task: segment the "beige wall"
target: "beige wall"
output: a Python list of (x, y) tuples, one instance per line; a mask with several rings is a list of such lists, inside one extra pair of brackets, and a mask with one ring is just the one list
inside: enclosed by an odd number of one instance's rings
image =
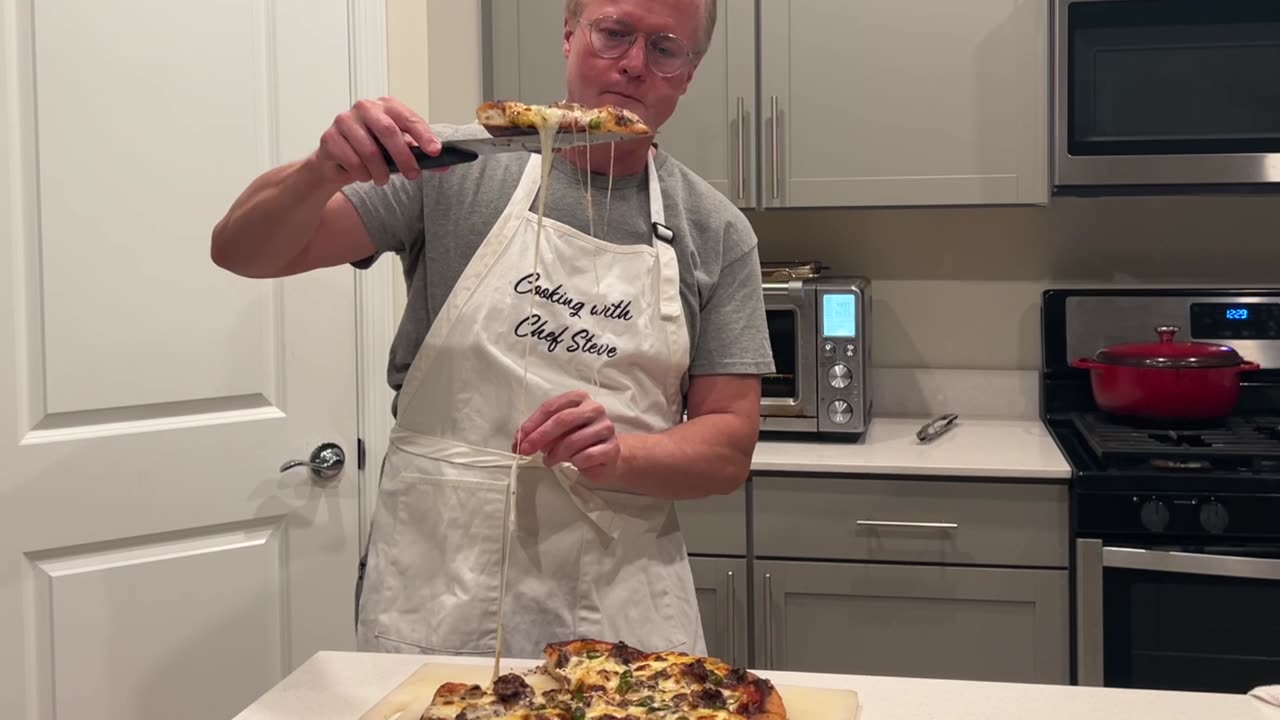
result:
[(1067, 284), (1179, 284), (1280, 285), (1280, 198), (1192, 198), (1054, 198), (1048, 208), (1009, 208), (768, 211), (748, 214), (761, 239), (763, 260), (820, 259), (835, 270), (871, 276), (876, 310), (873, 315), (874, 363), (878, 366), (987, 369), (1035, 369), (1039, 362), (1039, 293), (1044, 287)]
[[(760, 237), (763, 260), (820, 259), (837, 271), (870, 275), (875, 296), (873, 363), (881, 367), (1033, 370), (1038, 366), (1039, 294), (1044, 287), (1066, 284), (1280, 284), (1280, 198), (1055, 198), (1048, 208), (977, 208), (851, 210), (791, 210), (747, 213)], [(392, 34), (392, 92), (428, 91), (424, 103), (435, 122), (465, 122), (481, 100), (480, 17), (478, 0), (390, 0), (412, 17)]]

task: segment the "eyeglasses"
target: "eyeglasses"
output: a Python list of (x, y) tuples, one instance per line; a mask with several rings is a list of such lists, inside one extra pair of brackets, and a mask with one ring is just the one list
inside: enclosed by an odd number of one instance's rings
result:
[(591, 47), (599, 56), (611, 59), (620, 57), (630, 50), (639, 35), (648, 34), (645, 56), (647, 66), (656, 74), (669, 77), (678, 74), (689, 66), (694, 56), (688, 45), (677, 36), (666, 33), (649, 34), (639, 32), (629, 22), (613, 16), (600, 16), (588, 21), (578, 17), (578, 21), (589, 28), (588, 36)]

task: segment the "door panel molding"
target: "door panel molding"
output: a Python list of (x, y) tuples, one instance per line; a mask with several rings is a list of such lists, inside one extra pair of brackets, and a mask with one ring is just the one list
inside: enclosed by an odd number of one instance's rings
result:
[[(357, 301), (358, 434), (365, 446), (365, 461), (358, 473), (360, 490), (359, 539), (361, 553), (365, 547), (369, 532), (369, 523), (375, 506), (382, 459), (386, 451), (392, 426), (391, 405), (394, 394), (388, 386), (386, 377), (387, 355), (395, 335), (399, 319), (396, 312), (395, 283), (395, 265), (390, 258), (383, 258), (368, 269), (356, 272), (355, 282)], [(389, 89), (386, 0), (348, 0), (351, 28), (353, 70), (352, 101), (386, 95)], [(349, 457), (356, 458), (356, 448), (349, 448)]]

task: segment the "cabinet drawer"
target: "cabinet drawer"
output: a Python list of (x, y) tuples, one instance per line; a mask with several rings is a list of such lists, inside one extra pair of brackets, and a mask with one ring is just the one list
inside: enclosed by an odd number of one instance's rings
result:
[(842, 478), (779, 477), (753, 477), (753, 511), (755, 554), (764, 557), (867, 560), (901, 562), (1020, 565), (1025, 566), (1066, 567), (1068, 559), (1068, 503), (1066, 486), (1016, 483)]
[(681, 500), (676, 503), (678, 518), (690, 555), (725, 555), (746, 556), (747, 513), (746, 508), (746, 484), (731, 494), (712, 496), (695, 500)]

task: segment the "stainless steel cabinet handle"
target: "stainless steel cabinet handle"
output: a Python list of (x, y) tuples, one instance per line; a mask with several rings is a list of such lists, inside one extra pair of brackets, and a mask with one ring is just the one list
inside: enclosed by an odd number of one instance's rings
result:
[(885, 527), (920, 528), (947, 529), (954, 529), (958, 528), (958, 523), (942, 522), (916, 522), (861, 520), (857, 520), (856, 524), (862, 526)]
[(763, 580), (764, 585), (763, 596), (764, 631), (764, 658), (767, 669), (775, 669), (773, 627), (772, 590), (772, 583), (771, 574), (766, 573)]
[(1102, 567), (1110, 567), (1194, 575), (1206, 575), (1267, 580), (1280, 580), (1280, 560), (1261, 558), (1161, 551), (1118, 547), (1105, 547), (1102, 551)]
[(335, 443), (327, 442), (316, 447), (311, 454), (309, 460), (296, 459), (287, 461), (281, 465), (279, 471), (284, 472), (296, 467), (308, 467), (313, 474), (322, 479), (330, 479), (341, 473), (345, 464), (345, 454), (340, 446)]
[(742, 200), (746, 195), (746, 125), (741, 123), (745, 102), (740, 95), (737, 99), (737, 199)]
[(778, 96), (775, 95), (771, 97), (771, 135), (772, 177), (772, 197), (776, 200), (779, 196), (779, 173), (778, 160), (779, 156), (778, 147)]
[(737, 655), (737, 636), (736, 629), (737, 625), (736, 614), (735, 577), (733, 571), (728, 571), (726, 580), (727, 584), (727, 590), (726, 594), (727, 598), (728, 608), (726, 615), (729, 628), (728, 636), (729, 640), (726, 653), (726, 657), (730, 658), (729, 662), (733, 663)]

